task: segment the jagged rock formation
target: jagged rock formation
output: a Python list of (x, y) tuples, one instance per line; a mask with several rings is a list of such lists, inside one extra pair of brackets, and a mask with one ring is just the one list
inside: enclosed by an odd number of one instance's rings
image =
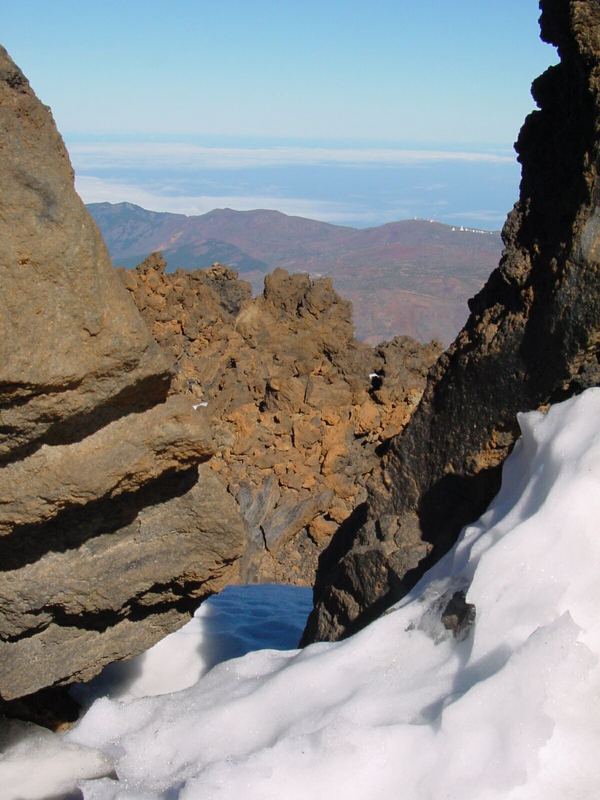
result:
[(358, 629), (404, 594), (429, 565), (449, 548), (464, 525), (477, 518), (499, 488), (500, 466), (517, 436), (516, 412), (542, 407), (600, 382), (600, 183), (598, 178), (600, 135), (600, 6), (596, 0), (542, 0), (541, 38), (557, 46), (561, 60), (533, 83), (532, 93), (540, 109), (527, 117), (516, 145), (522, 167), (520, 198), (503, 228), (505, 249), (500, 265), (481, 292), (470, 302), (471, 314), (466, 325), (430, 374), (422, 402), (401, 436), (394, 439), (370, 490), (367, 517), (359, 528), (336, 537), (328, 558), (323, 558), (316, 588), (316, 606), (305, 633), (305, 641), (338, 638)]
[(109, 662), (136, 654), (185, 621), (193, 605), (227, 581), (244, 546), (244, 526), (232, 500), (205, 465), (198, 482), (198, 465), (209, 458), (216, 446), (203, 409), (193, 410), (189, 401), (169, 394), (172, 370), (115, 274), (99, 233), (73, 188), (73, 175), (67, 154), (48, 109), (39, 102), (22, 73), (0, 47), (0, 348), (0, 700), (7, 701), (52, 686), (89, 678)]
[[(242, 580), (308, 583), (313, 581), (319, 556), (338, 527), (365, 498), (365, 482), (378, 460), (376, 450), (381, 443), (401, 430), (421, 397), (427, 370), (439, 353), (437, 345), (422, 346), (405, 336), (374, 349), (354, 339), (350, 304), (337, 296), (328, 279), (311, 280), (307, 275), (291, 275), (279, 269), (266, 277), (264, 295), (252, 300), (249, 283), (238, 280), (237, 273), (217, 264), (208, 270), (165, 272), (165, 261), (156, 253), (132, 271), (120, 271), (154, 337), (177, 363), (177, 390), (189, 393), (193, 404), (204, 403), (220, 429), (224, 445), (210, 465), (236, 499), (250, 529), (250, 542), (240, 567)], [(373, 387), (370, 374), (380, 372), (384, 380), (376, 376)]]
[(100, 203), (87, 206), (101, 231), (116, 266), (135, 267), (151, 251), (161, 251), (170, 264), (185, 268), (207, 267), (216, 261), (228, 264), (253, 285), (256, 294), (262, 291), (264, 275), (280, 266), (293, 273), (300, 272), (332, 278), (335, 289), (352, 303), (357, 338), (375, 344), (403, 333), (425, 343), (434, 338), (449, 344), (463, 325), (468, 313), (466, 300), (479, 290), (500, 258), (502, 245), (499, 233), (470, 230), (426, 220), (407, 220), (359, 229), (291, 216), (272, 210), (237, 211), (232, 209), (215, 209), (198, 217), (151, 211), (129, 203)]

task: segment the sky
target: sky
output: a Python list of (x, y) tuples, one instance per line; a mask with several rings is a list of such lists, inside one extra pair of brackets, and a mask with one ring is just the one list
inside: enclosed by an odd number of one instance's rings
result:
[(369, 3), (352, 0), (212, 0), (104, 0), (100, 3), (65, 0), (0, 0), (3, 42), (45, 103), (50, 105), (73, 158), (80, 193), (87, 200), (132, 201), (155, 209), (199, 213), (220, 205), (242, 208), (268, 207), (345, 224), (370, 225), (405, 216), (418, 216), (497, 228), (517, 196), (519, 171), (511, 148), (524, 117), (534, 106), (528, 89), (533, 78), (556, 60), (554, 48), (539, 42), (537, 0), (373, 0)]

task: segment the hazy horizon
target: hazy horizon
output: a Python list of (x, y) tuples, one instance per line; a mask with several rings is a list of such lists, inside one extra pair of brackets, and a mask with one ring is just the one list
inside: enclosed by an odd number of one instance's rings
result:
[(485, 229), (498, 229), (517, 196), (519, 172), (515, 157), (501, 152), (418, 150), (394, 148), (302, 147), (261, 147), (213, 148), (178, 142), (75, 142), (67, 140), (77, 175), (77, 189), (85, 202), (130, 202), (151, 210), (195, 215), (226, 207), (242, 210), (268, 208), (288, 214), (357, 227), (367, 227), (414, 217)]
[(465, 0), (458, 4), (380, 0), (369, 7), (357, 0), (288, 2), (231, 0), (218, 5), (200, 0), (134, 0), (84, 4), (71, 0), (27, 0), (3, 7), (3, 41), (43, 101), (49, 104), (70, 151), (79, 191), (85, 202), (132, 202), (150, 210), (200, 214), (217, 207), (268, 208), (325, 221), (362, 227), (414, 217), (473, 227), (499, 228), (518, 195), (519, 169), (512, 147), (525, 115), (535, 107), (528, 91), (532, 80), (557, 58), (554, 49), (539, 41), (537, 0), (507, 0), (502, 4)]

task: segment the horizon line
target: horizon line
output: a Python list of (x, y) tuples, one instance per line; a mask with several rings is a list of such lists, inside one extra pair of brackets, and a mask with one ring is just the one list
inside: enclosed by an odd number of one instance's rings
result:
[(115, 202), (104, 200), (95, 202), (84, 202), (85, 207), (106, 205), (111, 206), (130, 206), (148, 213), (157, 214), (166, 214), (174, 216), (180, 216), (190, 219), (206, 216), (217, 211), (232, 212), (236, 214), (250, 214), (260, 212), (272, 213), (288, 217), (293, 217), (304, 220), (334, 227), (343, 227), (355, 230), (365, 230), (408, 222), (420, 222), (428, 224), (440, 225), (449, 228), (457, 232), (467, 232), (487, 234), (499, 234), (501, 229), (480, 228), (464, 224), (444, 222), (438, 219), (414, 216), (390, 221), (362, 228), (347, 224), (330, 222), (296, 214), (289, 214), (273, 208), (236, 209), (228, 206), (214, 207), (208, 211), (197, 214), (187, 214), (178, 212), (160, 211), (149, 209), (127, 200)]

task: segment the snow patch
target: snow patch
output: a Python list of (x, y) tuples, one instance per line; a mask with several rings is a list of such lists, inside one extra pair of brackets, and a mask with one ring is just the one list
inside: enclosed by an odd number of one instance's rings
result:
[[(65, 753), (55, 756), (88, 800), (269, 800), (342, 797), (346, 800), (586, 800), (597, 796), (600, 783), (600, 717), (596, 711), (600, 692), (600, 583), (598, 576), (600, 565), (600, 389), (592, 389), (541, 414), (536, 412), (518, 417), (523, 434), (505, 465), (501, 490), (480, 521), (464, 529), (457, 544), (393, 610), (350, 639), (334, 644), (315, 644), (302, 651), (261, 650), (219, 663), (188, 688), (165, 695), (97, 699), (74, 730), (61, 738)], [(443, 619), (456, 595), (475, 608), (464, 636), (455, 636)], [(100, 751), (115, 767), (118, 781), (102, 778), (85, 759)], [(36, 754), (30, 750), (30, 769), (36, 770)], [(166, 648), (175, 658), (176, 638)]]
[(72, 789), (79, 779), (101, 778), (113, 774), (112, 760), (99, 751), (65, 741), (64, 737), (36, 725), (16, 720), (3, 720), (0, 735), (0, 792), (3, 799), (42, 800), (51, 794), (56, 796)]

